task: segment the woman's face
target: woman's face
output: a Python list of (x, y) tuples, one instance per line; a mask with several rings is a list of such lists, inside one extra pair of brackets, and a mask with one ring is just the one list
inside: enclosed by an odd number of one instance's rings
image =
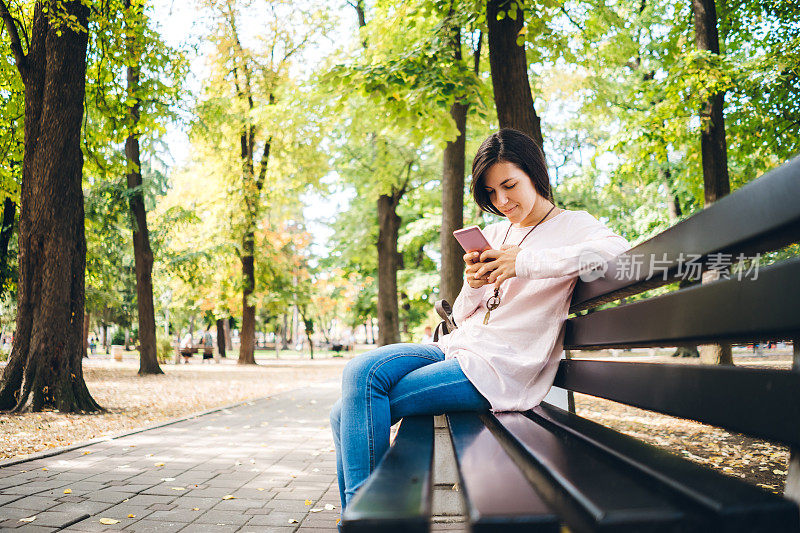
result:
[(535, 222), (531, 220), (535, 206), (541, 197), (535, 189), (529, 176), (517, 166), (508, 162), (498, 162), (488, 169), (484, 182), (484, 186), (493, 205), (508, 218), (512, 224), (521, 225), (530, 225)]

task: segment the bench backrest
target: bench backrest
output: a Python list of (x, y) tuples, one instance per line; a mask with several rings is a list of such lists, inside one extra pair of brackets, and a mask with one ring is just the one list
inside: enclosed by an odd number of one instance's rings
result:
[[(800, 258), (792, 258), (764, 267), (760, 265), (708, 284), (692, 286), (672, 293), (611, 308), (591, 311), (567, 320), (564, 344), (566, 349), (671, 346), (704, 343), (800, 339)], [(604, 277), (590, 282), (577, 282), (570, 309), (573, 314), (680, 279), (688, 272), (692, 274), (737, 261), (740, 255), (751, 257), (800, 241), (800, 158), (794, 159), (611, 261)], [(563, 360), (554, 384), (566, 389), (581, 392), (672, 415), (688, 418), (800, 448), (800, 372), (740, 368)]]

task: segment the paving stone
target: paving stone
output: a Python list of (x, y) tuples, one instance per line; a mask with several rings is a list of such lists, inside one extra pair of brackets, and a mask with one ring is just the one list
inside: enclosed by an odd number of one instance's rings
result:
[(145, 519), (143, 520), (137, 521), (121, 530), (122, 531), (141, 533), (175, 533), (186, 527), (187, 524), (183, 522), (167, 522)]
[(162, 503), (155, 503), (148, 506), (148, 509), (154, 511), (169, 511), (178, 507), (177, 504), (173, 503), (168, 504)]
[(58, 504), (53, 497), (34, 495), (25, 497), (7, 505), (9, 507), (41, 512), (53, 507)]
[[(246, 525), (249, 526), (283, 526), (281, 527), (291, 526), (289, 520), (303, 520), (305, 513), (286, 513), (277, 511), (266, 515), (260, 515), (252, 516), (248, 521)], [(296, 525), (292, 527), (298, 527)]]
[(240, 531), (241, 525), (234, 525), (218, 524), (188, 524), (185, 528), (180, 530), (180, 533), (222, 533), (235, 532)]
[(232, 524), (241, 526), (248, 522), (248, 521), (252, 515), (246, 515), (239, 511), (228, 511), (213, 509), (206, 512), (197, 517), (194, 521), (194, 523), (203, 524), (218, 524), (216, 523)]
[(58, 512), (47, 511), (36, 514), (36, 519), (34, 525), (57, 528), (65, 527), (78, 521), (89, 517), (89, 514), (78, 510), (67, 510)]

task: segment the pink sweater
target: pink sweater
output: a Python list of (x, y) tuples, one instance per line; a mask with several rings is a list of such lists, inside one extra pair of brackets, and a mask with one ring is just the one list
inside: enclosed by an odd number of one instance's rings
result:
[[(448, 358), (456, 358), (468, 379), (491, 404), (493, 411), (512, 411), (527, 410), (539, 404), (551, 387), (563, 350), (563, 323), (568, 314), (569, 303), (583, 256), (597, 254), (608, 260), (630, 248), (625, 239), (615, 234), (586, 211), (564, 211), (537, 227), (523, 242), (515, 263), (516, 277), (504, 282), (500, 290), (501, 304), (491, 314), (489, 324), (483, 325), (487, 300), (494, 292), (493, 284), (475, 290), (465, 283), (453, 306), (453, 315), (458, 329), (437, 342)], [(506, 221), (488, 226), (483, 231), (494, 248), (499, 249), (510, 222)], [(512, 227), (505, 244), (517, 245), (530, 228)]]

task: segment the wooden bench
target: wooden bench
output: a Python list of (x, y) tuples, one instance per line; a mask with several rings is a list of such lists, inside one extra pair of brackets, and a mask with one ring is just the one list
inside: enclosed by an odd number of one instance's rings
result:
[[(670, 346), (725, 341), (794, 340), (794, 370), (563, 359), (554, 382), (557, 387), (704, 423), (800, 449), (800, 268), (800, 257), (760, 267), (756, 277), (724, 279), (597, 311), (597, 307), (682, 278), (688, 253), (703, 256), (704, 269), (719, 258), (718, 253), (751, 255), (771, 251), (800, 240), (800, 158), (795, 159), (610, 262), (603, 278), (577, 284), (571, 304), (572, 317), (565, 323), (566, 350)], [(559, 531), (563, 524), (571, 531), (799, 531), (800, 459), (793, 451), (784, 497), (778, 496), (581, 417), (570, 410), (543, 403), (528, 413), (451, 413), (446, 416), (457, 466), (468, 526), (473, 531)], [(391, 449), (345, 511), (342, 523), (345, 531), (429, 531), (431, 515), (433, 440), (432, 416), (403, 419)], [(634, 257), (657, 261), (658, 271), (629, 272), (624, 276)]]

